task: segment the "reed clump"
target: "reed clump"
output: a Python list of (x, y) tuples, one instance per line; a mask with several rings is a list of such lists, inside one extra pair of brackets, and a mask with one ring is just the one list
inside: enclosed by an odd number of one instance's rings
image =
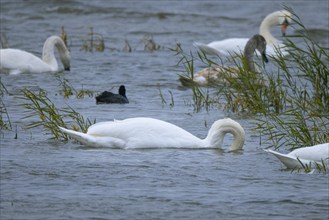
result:
[(279, 56), (273, 58), (274, 63), (278, 66), (278, 79), (282, 82), (279, 86), (280, 90), (285, 91), (283, 96), (279, 98), (284, 101), (284, 107), (279, 113), (263, 112), (261, 117), (257, 119), (256, 128), (266, 139), (273, 147), (278, 148), (282, 146), (287, 146), (293, 149), (329, 142), (329, 69), (328, 65), (329, 61), (329, 49), (312, 40), (307, 34), (307, 30), (303, 25), (298, 16), (294, 14), (294, 21), (297, 26), (302, 29), (304, 34), (299, 36), (294, 36), (302, 40), (302, 44), (297, 44), (292, 41), (296, 38), (288, 38), (286, 43), (287, 47), (288, 55), (284, 57), (279, 52)]
[[(162, 108), (163, 107), (168, 104), (167, 103), (167, 102), (163, 95), (163, 94), (159, 85), (158, 84), (159, 88), (158, 86), (159, 91), (159, 95), (161, 99), (162, 104)], [(169, 107), (172, 108), (176, 105), (175, 104), (173, 94), (169, 89), (168, 92), (170, 95), (170, 100)]]
[(104, 39), (102, 35), (103, 34), (95, 33), (94, 31), (92, 27), (91, 26), (90, 31), (87, 35), (87, 37), (83, 40), (83, 44), (81, 48), (81, 50), (89, 52), (93, 52), (94, 50), (98, 52), (103, 52), (105, 49), (105, 44)]
[(191, 51), (188, 55), (178, 42), (175, 49), (169, 49), (174, 52), (176, 56), (180, 56), (180, 58), (176, 65), (178, 66), (183, 65), (184, 69), (181, 74), (177, 74), (182, 78), (187, 79), (188, 85), (192, 91), (192, 104), (194, 111), (198, 112), (204, 108), (207, 110), (211, 107), (218, 105), (218, 97), (210, 95), (210, 88), (214, 84), (204, 87), (200, 86), (193, 82), (194, 75), (195, 71), (195, 62), (201, 61), (203, 63), (207, 63), (207, 66), (216, 65), (216, 63), (210, 59), (209, 60), (205, 54), (199, 51), (195, 57)]
[(74, 96), (79, 99), (86, 97), (84, 96), (93, 97), (93, 93), (92, 91), (88, 89), (84, 89), (82, 84), (82, 88), (79, 90), (75, 88), (74, 87), (68, 80), (64, 78), (58, 77), (57, 80), (59, 81), (59, 85), (61, 89), (60, 92), (64, 98), (69, 98), (70, 96)]
[(0, 130), (5, 129), (12, 129), (12, 127), (10, 119), (5, 103), (4, 103), (2, 98), (3, 98), (5, 94), (8, 94), (8, 92), (5, 86), (2, 82), (0, 76)]
[(68, 46), (67, 39), (68, 38), (67, 35), (66, 31), (64, 30), (64, 26), (61, 27), (61, 32), (60, 37), (63, 41), (66, 47), (69, 48)]
[(291, 172), (293, 172), (295, 171), (299, 173), (299, 172), (312, 173), (327, 173), (328, 171), (328, 164), (325, 160), (321, 160), (321, 162), (311, 162), (307, 164), (304, 164), (298, 157), (297, 159), (300, 164), (301, 164), (302, 168), (297, 168), (292, 170)]
[(62, 140), (67, 141), (68, 137), (60, 131), (59, 126), (67, 128), (65, 121), (65, 119), (69, 119), (74, 122), (74, 123), (70, 129), (83, 132), (87, 132), (88, 127), (96, 122), (96, 120), (85, 119), (82, 115), (69, 106), (65, 108), (60, 109), (56, 107), (54, 103), (49, 99), (45, 90), (39, 89), (38, 92), (34, 92), (28, 89), (24, 89), (22, 92), (22, 96), (18, 97), (26, 102), (20, 105), (26, 109), (27, 115), (23, 118), (34, 118), (36, 117), (40, 119), (32, 122), (27, 125), (28, 128), (43, 127), (52, 134), (54, 139)]
[[(210, 97), (204, 92), (204, 88), (195, 84), (191, 84), (193, 99), (199, 109), (209, 104), (209, 100), (217, 100), (217, 106), (223, 110), (246, 115), (255, 119), (255, 130), (261, 134), (263, 143), (267, 144), (275, 148), (279, 148), (285, 146), (293, 149), (323, 143), (329, 142), (329, 69), (328, 65), (329, 61), (329, 49), (312, 40), (307, 34), (307, 30), (303, 25), (299, 18), (292, 10), (288, 8), (292, 13), (295, 27), (303, 30), (299, 36), (287, 37), (285, 44), (288, 55), (284, 56), (280, 51), (277, 51), (278, 56), (273, 57), (270, 61), (274, 63), (277, 68), (272, 72), (267, 72), (260, 64), (258, 67), (263, 70), (261, 74), (248, 71), (244, 68), (245, 64), (245, 60), (242, 55), (236, 54), (227, 60), (237, 68), (238, 77), (231, 77), (230, 74), (223, 74), (224, 80), (215, 83), (211, 85), (212, 89), (216, 91), (216, 95)], [(194, 65), (195, 61), (202, 61), (206, 66), (219, 65), (201, 53), (186, 55), (183, 50), (179, 50), (178, 54), (182, 56), (178, 63), (184, 66), (184, 76), (193, 79), (194, 75)], [(301, 41), (301, 43), (295, 43), (295, 39)], [(221, 65), (224, 65), (220, 59)]]

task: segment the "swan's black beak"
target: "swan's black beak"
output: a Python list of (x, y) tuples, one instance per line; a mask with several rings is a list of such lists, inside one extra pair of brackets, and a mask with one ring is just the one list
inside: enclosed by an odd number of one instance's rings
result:
[(66, 67), (63, 69), (66, 71), (70, 71), (70, 66)]
[(289, 24), (288, 20), (285, 18), (284, 22), (281, 24), (281, 28), (282, 36), (286, 36), (286, 31)]
[(264, 62), (267, 63), (268, 63), (268, 59), (266, 55), (265, 50), (261, 55)]

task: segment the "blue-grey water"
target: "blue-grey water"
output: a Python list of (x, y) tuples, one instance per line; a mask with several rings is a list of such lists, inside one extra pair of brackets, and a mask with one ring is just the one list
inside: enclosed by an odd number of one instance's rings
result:
[[(261, 150), (265, 146), (261, 144), (259, 134), (253, 130), (252, 117), (231, 113), (217, 107), (194, 112), (191, 90), (181, 88), (177, 76), (185, 68), (175, 66), (179, 59), (169, 48), (174, 48), (178, 41), (186, 51), (195, 51), (192, 45), (193, 41), (207, 42), (232, 37), (248, 37), (258, 32), (259, 23), (269, 13), (281, 9), (281, 2), (271, 1), (104, 1), (98, 0), (36, 1), (0, 0), (1, 33), (6, 36), (9, 46), (26, 50), (40, 56), (45, 39), (49, 36), (59, 34), (63, 25), (68, 35), (68, 42), (72, 57), (71, 71), (52, 74), (33, 74), (9, 75), (1, 73), (1, 81), (8, 91), (1, 98), (7, 109), (13, 130), (2, 130), (0, 136), (1, 169), (0, 192), (0, 219), (7, 219), (302, 219), (329, 219), (329, 185), (328, 174), (309, 174), (287, 171), (276, 159)], [(209, 127), (215, 120), (225, 117), (230, 117), (238, 121), (246, 129), (246, 140), (243, 152), (235, 154), (226, 151), (169, 149), (123, 150), (85, 148), (73, 141), (65, 142), (53, 140), (48, 131), (40, 127), (27, 129), (26, 124), (37, 121), (39, 117), (23, 118), (29, 114), (21, 105), (24, 101), (18, 98), (23, 88), (35, 90), (39, 87), (46, 90), (48, 96), (59, 109), (70, 106), (87, 118), (101, 121), (141, 116), (153, 117), (171, 122), (202, 138), (206, 136)], [(314, 39), (324, 45), (328, 45), (329, 10), (328, 1), (286, 1), (286, 5), (292, 7), (312, 34)], [(94, 97), (86, 96), (78, 100), (75, 96), (63, 98), (59, 79), (66, 79), (77, 89), (87, 89), (97, 94), (105, 90), (117, 90), (121, 84), (126, 85), (129, 105), (96, 105)], [(91, 29), (105, 38), (105, 52), (88, 52), (80, 50)], [(144, 51), (142, 40), (145, 34), (152, 34), (155, 42), (162, 47), (154, 52)], [(126, 39), (134, 50), (130, 53), (121, 51)], [(288, 36), (298, 33), (298, 27), (288, 27)], [(281, 40), (279, 27), (272, 29), (273, 34)], [(230, 137), (225, 140), (225, 145), (230, 144)], [(162, 103), (160, 90), (166, 102)], [(4, 121), (7, 116), (2, 114)]]

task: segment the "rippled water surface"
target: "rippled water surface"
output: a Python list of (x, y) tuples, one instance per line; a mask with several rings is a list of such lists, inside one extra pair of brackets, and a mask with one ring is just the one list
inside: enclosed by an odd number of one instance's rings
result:
[[(253, 131), (250, 117), (233, 114), (216, 108), (195, 112), (192, 103), (192, 91), (180, 87), (177, 74), (184, 69), (175, 65), (179, 60), (169, 48), (174, 48), (178, 41), (186, 51), (196, 51), (192, 46), (193, 41), (208, 42), (229, 37), (248, 37), (258, 32), (258, 26), (265, 15), (281, 8), (280, 4), (270, 1), (88, 1), (81, 0), (62, 1), (35, 1), (1, 0), (1, 33), (7, 36), (9, 46), (30, 51), (40, 56), (44, 41), (48, 36), (59, 34), (63, 25), (67, 33), (72, 57), (71, 71), (52, 74), (23, 74), (14, 76), (1, 73), (1, 81), (9, 92), (3, 98), (13, 127), (12, 131), (3, 130), (0, 137), (1, 151), (1, 219), (239, 219), (329, 219), (329, 191), (328, 174), (303, 174), (287, 172), (277, 160), (261, 150), (259, 134)], [(46, 90), (49, 98), (61, 109), (69, 105), (86, 117), (100, 121), (140, 116), (153, 117), (171, 122), (202, 138), (206, 136), (209, 126), (216, 120), (228, 116), (238, 121), (246, 129), (246, 141), (243, 152), (235, 154), (226, 151), (167, 149), (129, 150), (95, 149), (83, 147), (73, 141), (63, 142), (52, 140), (50, 134), (41, 128), (26, 129), (26, 125), (39, 118), (24, 118), (27, 114), (21, 104), (22, 100), (17, 98), (22, 88), (34, 89), (39, 87)], [(291, 6), (310, 30), (313, 38), (322, 44), (328, 45), (328, 1), (290, 1), (286, 5)], [(122, 84), (126, 85), (129, 101), (129, 105), (96, 105), (94, 97), (78, 99), (73, 96), (67, 99), (63, 98), (59, 79), (66, 79), (77, 89), (89, 89), (95, 94), (111, 89), (116, 90)], [(85, 52), (80, 48), (91, 29), (105, 38), (105, 52)], [(155, 42), (161, 46), (160, 50), (148, 53), (140, 41), (147, 34), (152, 34)], [(134, 50), (130, 53), (121, 51), (127, 39)], [(273, 34), (280, 39), (280, 28), (272, 28)], [(287, 33), (292, 35), (299, 31), (290, 26)], [(167, 104), (163, 104), (160, 95), (160, 89)], [(231, 137), (224, 141), (229, 144)], [(17, 139), (14, 138), (17, 129)]]

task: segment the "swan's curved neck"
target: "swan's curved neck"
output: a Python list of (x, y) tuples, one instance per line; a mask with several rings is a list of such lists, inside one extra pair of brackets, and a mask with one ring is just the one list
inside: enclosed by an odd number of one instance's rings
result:
[(253, 53), (255, 52), (256, 48), (254, 47), (248, 47), (246, 46), (244, 53), (244, 55), (246, 63), (246, 69), (253, 72), (258, 72), (258, 70), (256, 70), (256, 68), (253, 58)]
[(243, 129), (240, 124), (230, 119), (222, 119), (224, 120), (219, 120), (214, 123), (210, 129), (208, 133), (208, 135), (204, 141), (205, 141), (207, 146), (210, 147), (220, 147), (223, 145), (223, 141), (226, 134), (229, 133), (233, 135), (233, 142), (230, 148), (230, 151), (242, 150), (245, 138), (245, 133)]
[(278, 20), (279, 12), (276, 12), (269, 14), (262, 22), (260, 26), (259, 34), (263, 36), (266, 40), (267, 44), (271, 45), (274, 44), (278, 44), (280, 41), (273, 36), (270, 32), (270, 28), (273, 24), (274, 25), (278, 24)]
[(57, 48), (60, 55), (60, 57), (63, 63), (68, 62), (67, 60), (69, 59), (67, 53), (68, 55), (68, 51), (64, 43), (61, 39), (62, 38), (55, 36), (51, 36), (53, 37), (49, 37), (45, 42), (43, 47), (42, 60), (48, 64), (49, 64), (52, 70), (54, 71), (58, 70), (58, 64), (54, 53), (54, 49), (55, 47)]
[(246, 69), (253, 72), (259, 72), (259, 70), (255, 64), (254, 60), (253, 59), (254, 52), (256, 51), (257, 45), (257, 41), (253, 40), (249, 40), (246, 45), (245, 48), (244, 52), (244, 56), (246, 63)]

